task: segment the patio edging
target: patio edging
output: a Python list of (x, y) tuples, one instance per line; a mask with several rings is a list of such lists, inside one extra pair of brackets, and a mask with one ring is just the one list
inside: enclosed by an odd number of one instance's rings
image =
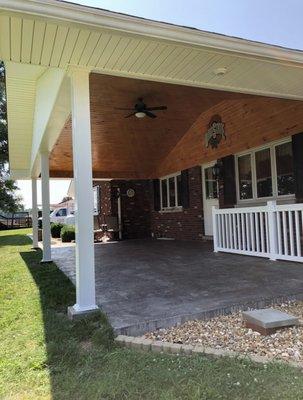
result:
[(122, 335), (118, 335), (115, 339), (116, 344), (122, 347), (131, 348), (135, 350), (156, 353), (164, 353), (174, 355), (178, 355), (189, 356), (195, 354), (201, 354), (208, 355), (219, 358), (220, 357), (228, 357), (233, 358), (248, 359), (253, 362), (264, 364), (275, 362), (288, 365), (296, 368), (303, 369), (303, 362), (297, 362), (292, 360), (286, 361), (272, 357), (249, 354), (245, 354), (225, 349), (220, 349), (208, 347), (201, 345), (197, 345), (183, 344), (159, 341), (155, 341), (142, 337), (138, 337)]
[(303, 292), (299, 293), (270, 297), (238, 303), (228, 305), (224, 307), (207, 310), (190, 314), (177, 315), (165, 318), (161, 318), (156, 320), (148, 320), (140, 323), (113, 329), (117, 335), (128, 336), (134, 336), (136, 337), (144, 334), (147, 332), (169, 327), (182, 325), (184, 323), (191, 320), (208, 320), (223, 315), (228, 315), (236, 312), (245, 311), (251, 309), (255, 309), (264, 308), (291, 301), (298, 301), (303, 300)]

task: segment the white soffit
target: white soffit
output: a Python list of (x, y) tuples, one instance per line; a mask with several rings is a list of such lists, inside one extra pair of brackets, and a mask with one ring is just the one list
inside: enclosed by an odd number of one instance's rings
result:
[[(303, 80), (303, 53), (301, 52), (225, 36), (124, 15), (74, 4), (49, 0), (0, 0), (0, 58), (9, 61), (27, 63), (49, 67), (65, 68), (69, 65), (76, 65), (88, 67), (97, 72), (128, 77), (224, 90), (303, 100), (303, 85), (297, 84)], [(222, 76), (215, 76), (214, 69), (226, 67), (228, 72)]]
[(8, 124), (9, 138), (10, 169), (19, 171), (14, 173), (18, 176), (23, 176), (27, 174), (31, 159), (32, 139), (36, 93), (36, 82), (46, 69), (46, 67), (25, 65), (7, 62), (6, 66), (7, 72), (6, 82), (7, 90)]

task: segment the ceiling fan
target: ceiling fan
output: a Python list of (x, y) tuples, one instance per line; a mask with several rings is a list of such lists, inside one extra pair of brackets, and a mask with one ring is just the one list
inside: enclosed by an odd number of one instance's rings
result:
[(134, 115), (138, 118), (143, 118), (147, 116), (151, 118), (156, 118), (157, 116), (153, 113), (150, 111), (155, 111), (166, 110), (168, 106), (149, 107), (148, 108), (144, 102), (143, 103), (143, 98), (138, 98), (137, 102), (133, 108), (117, 108), (117, 110), (133, 111), (131, 113), (125, 116), (125, 118), (128, 118)]

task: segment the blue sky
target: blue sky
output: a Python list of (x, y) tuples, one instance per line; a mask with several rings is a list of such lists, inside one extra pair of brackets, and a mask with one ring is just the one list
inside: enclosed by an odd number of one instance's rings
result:
[[(302, 21), (303, 11), (303, 0), (152, 0), (148, 1), (136, 0), (76, 0), (75, 2), (87, 5), (147, 18), (196, 28), (204, 30), (263, 42), (303, 50), (303, 25)], [(51, 203), (58, 203), (65, 195), (70, 182), (65, 180), (52, 180), (50, 186)], [(30, 181), (19, 181), (20, 192), (23, 197), (26, 207), (30, 207), (31, 201)], [(40, 195), (38, 201), (40, 202)]]
[(149, 0), (76, 0), (75, 2), (87, 5), (138, 16), (197, 28), (208, 31), (284, 46), (303, 50), (303, 26), (302, 22), (303, 10), (303, 0)]

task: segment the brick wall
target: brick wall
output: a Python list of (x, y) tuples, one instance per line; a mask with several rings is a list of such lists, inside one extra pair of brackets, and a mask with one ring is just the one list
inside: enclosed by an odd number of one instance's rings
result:
[(106, 216), (110, 216), (112, 214), (111, 195), (111, 182), (109, 181), (94, 181), (93, 186), (99, 186), (99, 210), (100, 222), (104, 224), (106, 220)]
[[(112, 195), (112, 211), (113, 215), (118, 215), (117, 206), (117, 188), (120, 188), (121, 198), (122, 233), (124, 239), (151, 238), (151, 232), (150, 228), (151, 224), (151, 201), (152, 195), (150, 182), (146, 180), (129, 180), (124, 181), (111, 181)], [(127, 189), (133, 189), (135, 192), (135, 196), (131, 198), (126, 195)]]
[(201, 240), (204, 233), (203, 230), (203, 209), (201, 173), (201, 169), (199, 166), (189, 169), (189, 193), (190, 207), (182, 211), (172, 212), (163, 212), (151, 211), (151, 230), (155, 237), (163, 237), (174, 238), (180, 240)]
[[(201, 171), (200, 167), (189, 168), (189, 208), (174, 212), (164, 212), (154, 211), (153, 196), (153, 188), (152, 181), (144, 180), (130, 180), (99, 182), (97, 183), (101, 189), (100, 199), (101, 199), (100, 211), (102, 221), (103, 216), (112, 215), (117, 216), (117, 188), (119, 188), (122, 195), (121, 207), (123, 234), (123, 239), (150, 238), (152, 234), (156, 237), (164, 237), (173, 238), (179, 240), (201, 240), (203, 235), (203, 211), (202, 194)], [(135, 190), (135, 195), (132, 199), (126, 196), (126, 191), (131, 188)]]

